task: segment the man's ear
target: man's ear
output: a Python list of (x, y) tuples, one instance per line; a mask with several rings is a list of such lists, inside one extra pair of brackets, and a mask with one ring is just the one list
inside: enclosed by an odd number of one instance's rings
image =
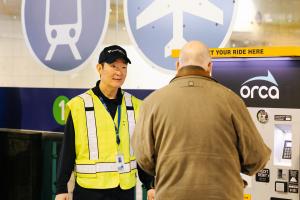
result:
[(96, 67), (97, 70), (100, 75), (100, 71), (101, 72), (103, 68), (103, 64), (97, 64)]
[(179, 60), (177, 60), (176, 63), (176, 71), (180, 70), (179, 69)]
[(209, 72), (210, 76), (212, 76), (212, 72), (213, 64), (212, 62), (209, 62), (207, 71)]
[(209, 62), (208, 65), (208, 71), (210, 71), (211, 73), (213, 64), (212, 62)]

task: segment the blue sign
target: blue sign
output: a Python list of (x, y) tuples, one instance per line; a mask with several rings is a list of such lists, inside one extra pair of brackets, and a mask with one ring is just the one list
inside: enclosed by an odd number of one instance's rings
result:
[[(0, 128), (24, 129), (31, 130), (36, 130), (60, 132), (64, 130), (63, 121), (66, 119), (60, 114), (64, 114), (64, 111), (67, 100), (72, 98), (88, 90), (89, 89), (79, 89), (41, 88), (20, 88), (8, 87), (10, 88), (0, 87)], [(143, 100), (153, 90), (125, 90), (129, 93)]]
[(238, 59), (222, 61), (217, 59), (214, 62), (212, 75), (215, 79), (229, 88), (241, 97), (248, 107), (282, 108), (300, 108), (300, 93), (298, 92), (300, 83), (299, 75), (300, 71), (300, 64), (299, 60), (295, 60), (288, 58), (258, 59), (252, 58), (254, 59), (247, 58), (249, 59)]
[(107, 28), (110, 2), (109, 0), (91, 0), (87, 1), (81, 0), (46, 0), (42, 1), (30, 0), (24, 0), (22, 6), (22, 24), (26, 42), (28, 47), (36, 58), (45, 66), (58, 71), (66, 71), (74, 69), (83, 64), (91, 55), (102, 39)]
[(171, 0), (167, 1), (155, 0), (125, 0), (124, 4), (126, 24), (130, 36), (142, 55), (152, 64), (166, 70), (175, 70), (175, 59), (170, 57), (172, 50), (181, 48), (187, 41), (196, 40), (200, 40), (212, 48), (221, 47), (225, 45), (231, 34), (234, 15), (236, 8), (236, 1), (232, 0)]

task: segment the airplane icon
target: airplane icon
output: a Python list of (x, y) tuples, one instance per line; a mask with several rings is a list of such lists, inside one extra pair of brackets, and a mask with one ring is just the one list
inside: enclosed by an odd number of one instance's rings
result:
[(171, 13), (173, 14), (173, 37), (164, 48), (165, 56), (166, 57), (170, 56), (173, 49), (180, 49), (186, 42), (183, 36), (183, 13), (185, 12), (217, 23), (223, 25), (223, 11), (215, 5), (208, 0), (188, 0), (190, 1), (182, 0), (165, 0), (163, 1), (159, 0), (155, 0), (136, 17), (136, 29), (139, 29)]
[(59, 24), (51, 25), (50, 22), (50, 0), (46, 0), (46, 7), (45, 26), (45, 30), (47, 39), (50, 44), (50, 47), (45, 58), (45, 60), (51, 60), (57, 45), (65, 45), (65, 44), (69, 45), (75, 59), (77, 60), (81, 60), (81, 57), (79, 52), (76, 46), (77, 41), (78, 42), (82, 27), (82, 11), (81, 0), (77, 0), (77, 22), (73, 24)]

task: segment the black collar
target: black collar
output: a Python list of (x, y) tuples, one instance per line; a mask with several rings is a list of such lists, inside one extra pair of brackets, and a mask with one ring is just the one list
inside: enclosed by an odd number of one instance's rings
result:
[(118, 105), (121, 105), (122, 104), (122, 100), (123, 96), (121, 88), (119, 88), (117, 92), (117, 96), (116, 99), (110, 99), (105, 96), (100, 89), (99, 84), (100, 84), (100, 80), (99, 79), (96, 83), (96, 86), (93, 88), (92, 89), (93, 93), (99, 98), (101, 97), (105, 102), (109, 102), (114, 103)]

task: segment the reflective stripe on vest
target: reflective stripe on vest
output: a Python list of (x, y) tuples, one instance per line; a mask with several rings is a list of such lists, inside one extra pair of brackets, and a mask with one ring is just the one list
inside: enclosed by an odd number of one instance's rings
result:
[[(97, 163), (95, 164), (90, 165), (86, 164), (77, 164), (76, 167), (76, 172), (80, 173), (89, 174), (94, 174), (98, 172), (118, 172), (118, 167), (117, 163)], [(124, 166), (124, 171), (121, 173), (128, 173), (132, 170), (137, 168), (137, 164), (135, 160), (129, 163), (125, 163)]]
[[(98, 160), (99, 158), (98, 152), (97, 134), (95, 118), (94, 106), (92, 96), (86, 93), (82, 93), (84, 94), (79, 95), (83, 100), (84, 101), (86, 117), (87, 129), (88, 140), (90, 156), (90, 160)], [(130, 139), (132, 137), (135, 125), (134, 111), (130, 93), (124, 92), (125, 103), (127, 112), (127, 116), (129, 129)], [(92, 168), (99, 169), (97, 172), (104, 172), (106, 171), (101, 171), (102, 167), (106, 165), (106, 164), (110, 166), (112, 165), (117, 165), (114, 163), (99, 163), (95, 165), (82, 165), (76, 166), (76, 169), (82, 169), (82, 166), (86, 166), (86, 168)], [(125, 167), (125, 173), (127, 168), (130, 170), (131, 169), (136, 169), (136, 161), (131, 161), (131, 163), (134, 162), (131, 166)], [(130, 156), (132, 157), (134, 153), (131, 144), (130, 145)], [(112, 169), (116, 168), (117, 169), (116, 166), (112, 167), (114, 168), (108, 167), (103, 167), (103, 169), (109, 168)], [(84, 173), (86, 172), (76, 171), (80, 173)], [(117, 171), (118, 170), (113, 170), (113, 171)], [(97, 167), (97, 166), (101, 166), (101, 167)]]
[(88, 143), (89, 146), (90, 160), (97, 160), (99, 159), (98, 150), (97, 134), (95, 118), (94, 106), (92, 97), (88, 94), (86, 93), (84, 93), (78, 96), (83, 99), (84, 103), (86, 116), (87, 125)]
[[(126, 107), (127, 111), (127, 115), (129, 128), (130, 138), (130, 140), (132, 136), (134, 131), (135, 125), (134, 109), (133, 108), (131, 96), (129, 93), (125, 92), (124, 94)], [(130, 155), (133, 156), (134, 152), (132, 147), (130, 143)]]

